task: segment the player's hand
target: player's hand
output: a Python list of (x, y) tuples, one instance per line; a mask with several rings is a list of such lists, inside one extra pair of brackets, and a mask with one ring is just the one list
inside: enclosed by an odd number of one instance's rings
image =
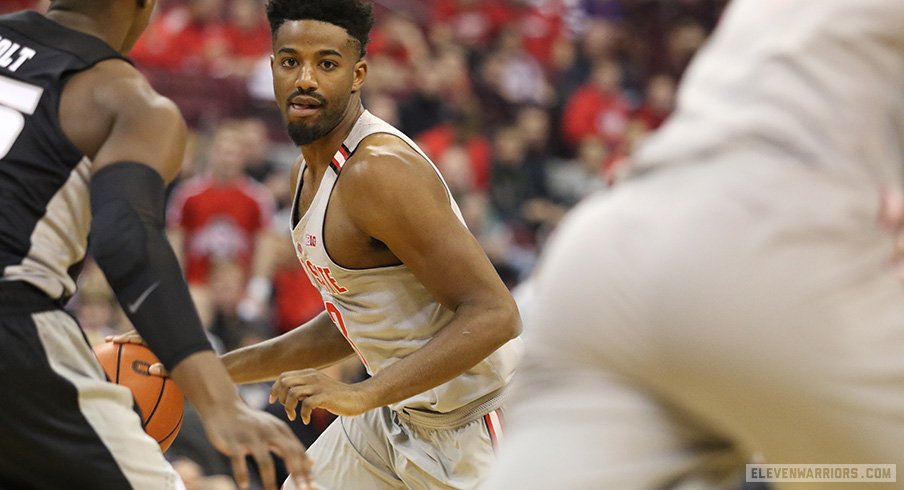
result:
[(290, 420), (295, 420), (299, 402), (302, 421), (307, 425), (310, 421), (311, 414), (314, 408), (323, 408), (334, 414), (344, 416), (353, 416), (358, 415), (376, 407), (371, 401), (367, 393), (357, 385), (343, 383), (315, 369), (300, 370), (282, 373), (271, 388), (270, 403), (280, 401), (284, 406), (287, 415)]
[(230, 458), (235, 479), (241, 489), (249, 488), (250, 480), (247, 466), (246, 457), (251, 455), (257, 463), (261, 480), (265, 490), (274, 490), (278, 488), (275, 478), (275, 467), (271, 452), (277, 454), (284, 460), (297, 488), (304, 490), (313, 489), (311, 474), (313, 463), (305, 454), (305, 449), (286, 424), (269, 414), (251, 409), (242, 403), (238, 403), (228, 409), (218, 410), (216, 414), (202, 418), (207, 435), (213, 446)]
[(122, 343), (132, 343), (145, 345), (145, 343), (141, 337), (136, 330), (131, 330), (125, 333), (116, 335), (109, 335), (104, 338), (105, 342)]
[[(131, 343), (145, 345), (146, 344), (136, 330), (132, 330), (123, 334), (115, 335), (110, 335), (105, 337), (105, 342), (122, 343)], [(153, 376), (168, 377), (169, 373), (165, 368), (162, 363), (155, 363), (148, 368), (148, 374)]]
[[(128, 332), (117, 335), (108, 335), (104, 338), (104, 342), (112, 342), (115, 344), (136, 344), (147, 345), (138, 333), (134, 330), (129, 330)], [(152, 376), (160, 376), (161, 378), (165, 378), (169, 376), (169, 372), (160, 362), (153, 364), (148, 369), (148, 373)]]

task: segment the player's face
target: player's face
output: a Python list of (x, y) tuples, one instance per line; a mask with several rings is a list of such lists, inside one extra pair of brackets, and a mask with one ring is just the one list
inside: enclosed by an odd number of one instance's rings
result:
[(274, 43), (274, 54), (271, 62), (276, 100), (287, 122), (290, 137), (298, 145), (309, 144), (329, 134), (342, 120), (345, 115), (358, 108), (351, 102), (363, 83), (367, 70), (366, 62), (359, 59), (357, 45), (344, 28), (320, 21), (303, 20), (299, 21), (288, 21), (279, 28)]

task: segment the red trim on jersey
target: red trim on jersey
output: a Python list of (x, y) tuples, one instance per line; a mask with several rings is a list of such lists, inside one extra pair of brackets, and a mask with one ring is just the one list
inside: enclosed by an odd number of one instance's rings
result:
[(332, 302), (324, 301), (324, 305), (327, 312), (334, 324), (339, 328), (341, 333), (349, 343), (364, 365), (369, 370), (369, 364), (354, 342), (351, 338), (346, 327), (344, 320), (340, 311)]
[(502, 417), (501, 410), (499, 409), (487, 414), (483, 417), (484, 422), (490, 436), (491, 442), (494, 450), (498, 450), (499, 446), (499, 442), (502, 437), (503, 431)]
[(350, 154), (350, 150), (344, 145), (341, 145), (333, 158), (330, 163), (330, 167), (338, 174), (341, 170)]

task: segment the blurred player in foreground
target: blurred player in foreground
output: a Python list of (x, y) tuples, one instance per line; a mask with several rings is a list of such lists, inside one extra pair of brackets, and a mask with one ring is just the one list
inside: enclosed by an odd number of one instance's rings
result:
[[(547, 250), (535, 282), (535, 298), (525, 319), (526, 357), (513, 388), (509, 416), (510, 426), (499, 467), (487, 489), (585, 489), (730, 488), (754, 450), (775, 464), (896, 464), (904, 470), (904, 288), (901, 268), (902, 170), (904, 163), (904, 3), (899, 0), (735, 0), (684, 79), (676, 114), (635, 156), (634, 176), (610, 194), (590, 200), (572, 215)], [(901, 488), (901, 483), (872, 483), (869, 488)], [(810, 483), (791, 488), (823, 488), (825, 483)]]
[[(408, 137), (362, 108), (361, 91), (369, 68), (364, 56), (372, 19), (370, 4), (356, 0), (270, 0), (268, 14), (274, 36), (272, 67), (276, 99), (288, 123), (289, 135), (302, 151), (295, 170), (296, 193), (291, 224), (296, 253), (323, 297), (326, 311), (311, 321), (280, 337), (227, 354), (223, 359), (232, 377), (242, 383), (276, 379), (271, 398), (282, 402), (291, 419), (298, 410), (306, 423), (313, 408), (321, 407), (341, 416), (310, 447), (318, 489), (473, 489), (483, 482), (495, 459), (494, 444), (499, 433), (502, 392), (511, 375), (520, 346), (520, 320), (515, 303), (479, 245), (464, 225), (457, 206), (436, 168)], [(356, 384), (343, 384), (316, 370), (356, 354), (373, 377)]]
[(183, 487), (155, 441), (144, 433), (127, 388), (108, 383), (78, 324), (62, 308), (75, 291), (75, 276), (86, 253), (90, 231), (90, 251), (105, 274), (130, 319), (199, 412), (212, 445), (232, 458), (236, 479), (243, 487), (249, 483), (245, 457), (251, 455), (258, 463), (266, 488), (276, 489), (272, 451), (286, 459), (291, 470), (305, 476), (304, 449), (284, 423), (247, 407), (240, 399), (221, 362), (211, 350), (192, 305), (184, 279), (163, 230), (164, 183), (176, 176), (183, 153), (186, 128), (175, 105), (156, 94), (125, 56), (148, 23), (155, 0), (55, 0), (45, 17), (29, 10), (0, 17), (0, 255), (3, 273), (0, 285), (0, 388), (5, 394), (0, 405), (0, 488), (66, 488), (167, 490)]

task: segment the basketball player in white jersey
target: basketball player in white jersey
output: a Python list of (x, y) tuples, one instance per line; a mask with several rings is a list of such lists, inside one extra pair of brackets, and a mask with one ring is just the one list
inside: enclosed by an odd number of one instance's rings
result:
[[(271, 398), (284, 404), (291, 419), (298, 411), (306, 423), (313, 408), (321, 407), (341, 416), (308, 450), (315, 462), (314, 483), (321, 489), (473, 489), (483, 482), (495, 458), (494, 447), (501, 433), (499, 410), (519, 349), (520, 320), (515, 303), (479, 245), (464, 225), (458, 208), (436, 168), (408, 137), (363, 109), (360, 95), (368, 69), (364, 54), (372, 19), (370, 5), (359, 0), (270, 0), (268, 14), (274, 36), (272, 66), (276, 99), (288, 123), (289, 134), (302, 151), (295, 172), (297, 185), (291, 224), (296, 253), (324, 300), (325, 312), (283, 336), (227, 354), (223, 359), (234, 380), (241, 383), (276, 379)], [(316, 369), (356, 355), (372, 377), (355, 385), (337, 382)]]
[[(752, 452), (761, 452), (768, 464), (897, 464), (899, 483), (871, 483), (867, 488), (899, 488), (904, 455), (904, 283), (895, 266), (904, 158), (904, 3), (899, 0), (737, 0), (730, 4), (719, 27), (686, 74), (675, 115), (635, 156), (635, 176), (608, 195), (593, 199), (572, 215), (548, 249), (534, 283), (534, 302), (525, 318), (526, 355), (514, 384), (508, 412), (510, 427), (499, 465), (488, 490), (580, 489), (726, 488), (735, 484)], [(826, 488), (826, 483), (800, 483), (786, 488)]]

